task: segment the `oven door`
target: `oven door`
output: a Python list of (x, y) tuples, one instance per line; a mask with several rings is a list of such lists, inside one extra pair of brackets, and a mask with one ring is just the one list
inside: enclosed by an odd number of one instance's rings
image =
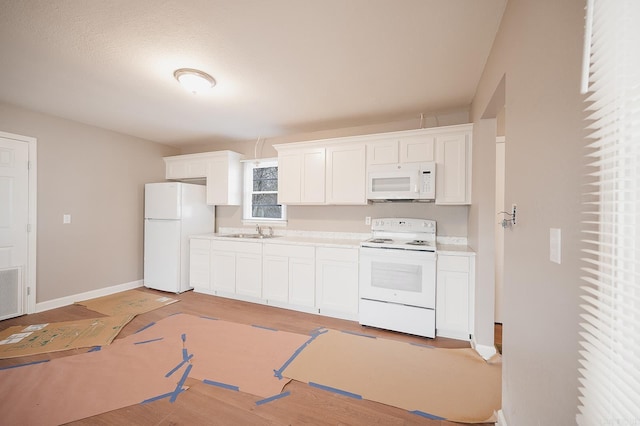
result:
[(436, 252), (393, 249), (361, 247), (360, 252), (360, 271), (359, 282), (361, 299), (389, 302), (425, 308), (435, 309)]

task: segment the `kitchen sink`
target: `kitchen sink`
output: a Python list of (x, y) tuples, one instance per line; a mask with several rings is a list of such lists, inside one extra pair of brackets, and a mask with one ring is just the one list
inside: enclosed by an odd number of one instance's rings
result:
[(252, 234), (247, 234), (239, 233), (237, 234), (232, 234), (220, 235), (223, 237), (233, 238), (256, 239), (266, 239), (278, 237), (276, 235), (272, 235)]

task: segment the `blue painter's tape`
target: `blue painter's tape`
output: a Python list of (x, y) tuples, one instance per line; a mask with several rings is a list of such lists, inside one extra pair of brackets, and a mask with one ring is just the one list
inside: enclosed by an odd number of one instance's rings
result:
[(26, 363), (1, 367), (0, 370), (4, 370), (22, 367), (38, 364), (48, 362), (51, 360), (40, 360), (42, 361), (37, 361)]
[(217, 318), (213, 317), (201, 316), (200, 318), (204, 319), (213, 320), (220, 320)]
[(184, 348), (182, 349), (183, 361), (186, 361), (189, 357), (189, 356), (188, 352), (186, 348)]
[(178, 395), (182, 392), (182, 388), (193, 366), (194, 365), (190, 364), (187, 367), (180, 380), (177, 384), (175, 389), (170, 398), (170, 402), (173, 403), (177, 399)]
[(193, 354), (190, 354), (187, 359), (183, 359), (179, 364), (167, 373), (166, 373), (165, 377), (169, 377), (178, 370), (193, 357)]
[(101, 350), (101, 346), (95, 346), (93, 347), (86, 352), (96, 352)]
[(319, 384), (313, 382), (309, 382), (309, 385), (320, 389), (328, 391), (345, 396), (346, 396), (357, 399), (362, 399), (362, 396), (357, 394), (331, 387)]
[(282, 373), (297, 356), (301, 353), (303, 349), (307, 346), (320, 335), (328, 332), (328, 329), (318, 329), (317, 331), (313, 331), (310, 338), (296, 350), (292, 356), (286, 361), (280, 369), (274, 371), (274, 376), (279, 379), (283, 379)]
[[(143, 401), (142, 400), (142, 404), (153, 402), (159, 400), (166, 398), (170, 398), (174, 393), (175, 392), (171, 392), (167, 393), (150, 398)], [(181, 388), (180, 393), (184, 391), (186, 389), (182, 389)]]
[(148, 328), (149, 328), (154, 325), (155, 325), (155, 322), (151, 322), (135, 332), (134, 334), (136, 334), (143, 331)]
[(257, 328), (272, 331), (277, 331), (275, 332), (279, 331), (276, 329), (264, 326), (257, 325), (253, 325), (251, 326)]
[(181, 312), (177, 312), (169, 315), (167, 316), (173, 316), (178, 315), (183, 313)]
[(185, 342), (186, 342), (186, 335), (184, 332), (181, 336), (182, 341)]
[(219, 387), (230, 390), (239, 391), (239, 387), (232, 385), (227, 384), (206, 379), (204, 379), (203, 382), (205, 384)]
[(287, 391), (258, 401), (256, 401), (256, 405), (262, 405), (282, 398), (290, 395), (290, 391)]
[(340, 332), (347, 334), (349, 334), (364, 337), (369, 338), (376, 339), (376, 336), (355, 332), (344, 330), (343, 330)]
[(142, 341), (138, 342), (134, 342), (134, 345), (137, 345), (149, 343), (159, 341), (164, 339), (161, 337), (159, 338), (158, 338)]
[(434, 415), (418, 410), (413, 410), (415, 411), (410, 411), (410, 413), (426, 418), (434, 420), (446, 420), (446, 418), (441, 417)]

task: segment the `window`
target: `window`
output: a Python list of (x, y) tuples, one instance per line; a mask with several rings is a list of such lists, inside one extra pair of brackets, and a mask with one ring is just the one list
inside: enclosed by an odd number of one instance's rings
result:
[(278, 177), (278, 168), (277, 159), (270, 159), (268, 160), (253, 160), (244, 162), (244, 185), (243, 220), (255, 222), (280, 222), (286, 220), (286, 207), (277, 203)]
[(640, 2), (636, 0), (588, 0), (587, 7), (583, 92), (589, 91), (587, 106), (590, 134), (587, 147), (588, 167), (588, 188), (585, 194), (583, 230), (585, 237), (584, 261), (585, 283), (582, 288), (580, 322), (579, 413), (576, 420), (579, 425), (640, 425), (640, 359), (638, 355), (638, 333), (640, 329), (640, 51)]

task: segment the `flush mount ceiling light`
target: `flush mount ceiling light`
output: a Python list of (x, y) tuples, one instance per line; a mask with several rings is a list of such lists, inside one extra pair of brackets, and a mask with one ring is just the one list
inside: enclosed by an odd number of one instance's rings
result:
[(199, 70), (187, 68), (182, 68), (174, 71), (174, 76), (179, 83), (189, 91), (196, 94), (204, 92), (214, 87), (216, 83), (215, 79), (205, 72)]

